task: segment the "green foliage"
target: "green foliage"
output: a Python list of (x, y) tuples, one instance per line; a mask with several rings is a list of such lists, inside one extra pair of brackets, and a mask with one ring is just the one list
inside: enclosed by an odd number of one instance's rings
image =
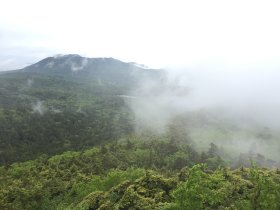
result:
[[(161, 135), (150, 132), (135, 135), (133, 114), (121, 96), (126, 94), (140, 79), (149, 75), (159, 77), (159, 73), (152, 71), (138, 71), (134, 65), (132, 75), (130, 65), (113, 59), (98, 60), (99, 64), (92, 62), (93, 68), (86, 68), (80, 73), (70, 71), (69, 58), (79, 63), (82, 58), (74, 54), (60, 59), (48, 58), (23, 70), (0, 74), (0, 166), (0, 209), (7, 210), (47, 210), (51, 209), (64, 210), (118, 209), (122, 210), (133, 209), (191, 209), (231, 209), (276, 210), (280, 209), (280, 171), (255, 167), (230, 170), (226, 166), (231, 159), (222, 148), (213, 143), (228, 138), (231, 131), (238, 128), (232, 128), (230, 123), (213, 120), (206, 125), (208, 119), (206, 115), (195, 112), (174, 117), (166, 129), (166, 133)], [(262, 154), (254, 154), (253, 148), (250, 154), (241, 154), (238, 163), (242, 165), (253, 160), (259, 165), (278, 166), (275, 161), (266, 159)], [(195, 148), (192, 138), (203, 140), (210, 147), (200, 153)], [(273, 136), (270, 130), (266, 128), (255, 136), (262, 140), (271, 141)], [(57, 64), (56, 68), (49, 68), (49, 60)]]
[[(170, 165), (167, 160), (171, 159), (177, 153), (187, 154), (188, 150), (178, 147), (171, 152), (167, 151), (162, 154), (162, 150), (158, 150), (158, 148), (168, 144), (168, 140), (153, 139), (152, 147), (148, 140), (140, 141), (138, 136), (130, 136), (128, 138), (90, 149), (83, 152), (66, 152), (61, 155), (57, 155), (50, 158), (43, 156), (33, 161), (18, 163), (12, 165), (6, 169), (2, 168), (0, 172), (2, 182), (1, 183), (0, 197), (2, 198), (1, 205), (6, 208), (14, 207), (16, 210), (20, 206), (26, 209), (34, 209), (33, 203), (37, 205), (35, 209), (41, 209), (45, 206), (51, 206), (51, 208), (58, 206), (63, 209), (66, 206), (77, 203), (92, 192), (99, 191), (106, 191), (118, 184), (124, 181), (131, 181), (136, 179), (144, 174), (143, 168), (148, 168), (152, 167), (167, 171), (171, 170)], [(186, 161), (184, 166), (190, 164)]]
[(181, 209), (217, 209), (221, 206), (225, 204), (229, 195), (230, 189), (232, 187), (230, 183), (226, 181), (222, 173), (218, 170), (213, 174), (209, 174), (205, 172), (205, 165), (196, 165), (189, 171), (189, 175), (187, 181), (174, 191), (174, 195), (176, 202), (176, 208)]
[[(125, 93), (124, 89), (121, 85), (117, 86), (109, 84), (101, 86), (94, 83), (89, 83), (79, 80), (72, 80), (68, 78), (45, 75), (34, 73), (16, 71), (11, 73), (1, 75), (0, 82), (0, 165), (8, 165), (15, 162), (33, 159), (43, 154), (53, 155), (70, 150), (81, 150), (109, 141), (113, 139), (117, 139), (124, 135), (130, 134), (133, 130), (132, 115), (122, 98), (117, 96)], [(28, 85), (28, 81), (33, 81), (31, 86)]]
[[(250, 169), (242, 168), (233, 171), (224, 167), (202, 164), (194, 165), (193, 163), (201, 161), (200, 156), (190, 154), (196, 154), (189, 146), (178, 143), (168, 151), (169, 140), (165, 138), (159, 139), (151, 138), (153, 142), (148, 141), (149, 137), (130, 136), (126, 138), (81, 152), (66, 152), (61, 155), (57, 155), (50, 158), (44, 155), (32, 161), (16, 163), (8, 167), (0, 167), (0, 209), (25, 209), (29, 210), (34, 209), (38, 210), (43, 209), (118, 209), (244, 209), (275, 210), (279, 209), (280, 191), (280, 171), (254, 167)], [(207, 161), (209, 156), (206, 153)]]
[(204, 165), (196, 165), (188, 171), (186, 181), (179, 185), (179, 187), (173, 191), (174, 202), (167, 206), (166, 209), (242, 209), (246, 210), (248, 209), (261, 210), (279, 209), (279, 194), (280, 190), (279, 185), (280, 184), (279, 180), (280, 176), (275, 171), (266, 169), (261, 169), (254, 167), (250, 169), (241, 169), (234, 171), (230, 171), (225, 168), (220, 168), (212, 172)]
[(177, 184), (176, 180), (172, 179), (167, 179), (152, 172), (148, 171), (146, 175), (137, 180), (133, 181), (126, 181), (122, 183), (108, 191), (103, 193), (99, 192), (89, 194), (77, 207), (83, 207), (86, 209), (125, 209), (162, 209), (171, 199), (169, 194), (171, 190), (175, 188)]
[(274, 176), (274, 174), (269, 170), (261, 170), (255, 166), (254, 166), (250, 169), (249, 178), (253, 185), (253, 192), (251, 196), (251, 201), (252, 209), (256, 210), (259, 209), (279, 209), (280, 207), (280, 202), (279, 204), (280, 196), (280, 176)]

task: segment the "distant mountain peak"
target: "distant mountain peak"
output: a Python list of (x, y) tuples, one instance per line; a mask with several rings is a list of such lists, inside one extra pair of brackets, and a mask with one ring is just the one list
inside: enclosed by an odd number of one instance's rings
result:
[(95, 67), (99, 67), (100, 68), (103, 64), (103, 66), (106, 70), (107, 67), (114, 68), (128, 68), (128, 67), (132, 69), (134, 68), (141, 69), (148, 69), (148, 67), (144, 65), (135, 63), (135, 62), (126, 63), (111, 57), (89, 58), (81, 56), (77, 54), (69, 54), (63, 55), (59, 54), (52, 57), (48, 57), (36, 63), (26, 67), (22, 70), (28, 71), (43, 72), (49, 71), (50, 69), (54, 69), (54, 68), (60, 71), (64, 68), (64, 71), (68, 70), (70, 72), (75, 72), (80, 71), (86, 69), (95, 69)]
[(152, 69), (148, 69), (146, 66), (135, 63), (126, 63), (111, 57), (107, 58), (91, 58), (83, 57), (79, 55), (75, 54), (68, 54), (66, 55), (57, 55), (52, 57), (48, 57), (32, 65), (25, 67), (22, 71), (33, 73), (37, 73), (50, 75), (61, 76), (77, 80), (90, 81), (99, 81), (106, 82), (112, 84), (125, 84), (127, 83), (132, 84), (144, 78), (152, 77), (155, 78), (160, 76), (160, 72)]

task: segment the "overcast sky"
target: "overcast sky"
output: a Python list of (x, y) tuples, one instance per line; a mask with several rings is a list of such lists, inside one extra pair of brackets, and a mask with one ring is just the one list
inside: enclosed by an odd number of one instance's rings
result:
[(180, 66), (206, 65), (214, 66), (218, 64), (224, 66), (237, 65), (257, 65), (258, 63), (280, 66), (280, 2), (266, 0), (260, 1), (254, 0), (250, 1), (208, 0), (204, 1), (198, 0), (194, 1), (160, 0), (105, 0), (99, 1), (87, 0), (1, 0), (0, 13), (0, 70), (16, 69), (32, 63), (51, 55), (73, 53), (91, 57), (113, 57), (125, 61), (133, 61), (153, 67)]

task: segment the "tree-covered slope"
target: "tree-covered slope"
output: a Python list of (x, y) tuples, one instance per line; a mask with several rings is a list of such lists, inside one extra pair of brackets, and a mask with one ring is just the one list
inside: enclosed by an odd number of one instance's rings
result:
[[(0, 209), (7, 210), (28, 209), (82, 209), (86, 210), (99, 209), (167, 209), (234, 209), (279, 210), (280, 189), (279, 156), (277, 152), (279, 148), (279, 133), (268, 128), (248, 123), (226, 118), (214, 110), (208, 109), (200, 109), (176, 112), (169, 116), (158, 130), (153, 126), (165, 117), (158, 118), (146, 109), (147, 99), (155, 112), (164, 98), (153, 104), (152, 95), (178, 88), (178, 92), (170, 92), (182, 97), (189, 92), (186, 88), (181, 89), (175, 85), (170, 85), (161, 71), (143, 68), (133, 63), (126, 63), (110, 58), (86, 58), (76, 55), (67, 55), (47, 58), (23, 69), (0, 74)], [(145, 116), (152, 115), (147, 122), (136, 117), (146, 111)], [(147, 87), (136, 89), (144, 81), (148, 83)], [(146, 92), (151, 97), (145, 97)]]
[(122, 96), (128, 92), (142, 79), (160, 74), (158, 71), (150, 69), (142, 69), (130, 63), (126, 63), (110, 58), (86, 58), (76, 55), (67, 55), (65, 56), (47, 58), (33, 65), (27, 67), (21, 70), (11, 71), (0, 75), (0, 164), (8, 164), (13, 162), (31, 159), (41, 154), (55, 154), (69, 150), (80, 150), (110, 140), (118, 138), (123, 135), (130, 134), (133, 130), (133, 116)]
[(280, 189), (280, 172), (276, 170), (258, 168), (254, 166), (250, 169), (242, 168), (231, 170), (225, 167), (225, 162), (213, 155), (211, 146), (206, 154), (197, 153), (189, 144), (172, 142), (170, 137), (164, 137), (157, 139), (152, 136), (132, 136), (129, 138), (123, 139), (81, 152), (68, 152), (48, 158), (43, 156), (32, 161), (14, 164), (9, 167), (0, 167), (0, 209), (7, 209), (92, 209), (205, 209), (244, 209), (275, 210), (279, 209)]

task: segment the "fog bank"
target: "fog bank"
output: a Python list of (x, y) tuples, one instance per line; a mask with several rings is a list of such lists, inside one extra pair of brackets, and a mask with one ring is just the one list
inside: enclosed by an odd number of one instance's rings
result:
[(279, 128), (278, 120), (280, 117), (280, 98), (277, 96), (280, 89), (280, 73), (277, 67), (273, 67), (260, 64), (259, 65), (243, 66), (199, 66), (188, 68), (170, 68), (165, 70), (166, 74), (166, 78), (162, 81), (149, 80), (142, 83), (134, 90), (129, 94), (137, 98), (129, 101), (129, 105), (135, 114), (137, 122), (137, 130), (145, 127), (163, 130), (166, 125), (173, 117), (189, 112), (204, 110), (215, 113), (220, 117), (229, 118), (240, 123), (254, 122), (263, 126), (271, 127), (275, 129)]

